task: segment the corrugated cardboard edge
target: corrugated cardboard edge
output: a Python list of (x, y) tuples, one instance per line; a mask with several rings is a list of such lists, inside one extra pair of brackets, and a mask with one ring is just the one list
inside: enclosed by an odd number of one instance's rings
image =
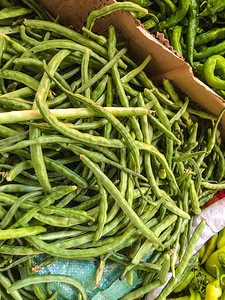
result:
[[(112, 23), (119, 31), (123, 38), (128, 41), (127, 47), (128, 47), (130, 56), (138, 63), (144, 60), (150, 53), (152, 58), (146, 70), (153, 80), (161, 80), (167, 78), (172, 81), (174, 85), (181, 89), (184, 92), (193, 100), (206, 110), (213, 114), (218, 115), (225, 105), (222, 101), (222, 98), (206, 85), (195, 77), (190, 66), (170, 49), (164, 45), (140, 25), (129, 12), (119, 11), (97, 21), (93, 30), (101, 34), (107, 34), (107, 28)], [(101, 7), (116, 2), (112, 0), (91, 0), (87, 1), (73, 0), (38, 0), (44, 7), (55, 16), (59, 15), (62, 23), (68, 26), (72, 26), (76, 30), (80, 31), (85, 22), (88, 15), (92, 10), (97, 9)], [(225, 137), (225, 113), (221, 119), (222, 133)]]

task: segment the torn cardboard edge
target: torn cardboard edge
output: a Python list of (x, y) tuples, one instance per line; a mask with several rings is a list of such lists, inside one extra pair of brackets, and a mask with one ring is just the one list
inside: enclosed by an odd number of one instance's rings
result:
[[(107, 35), (107, 31), (110, 24), (114, 25), (119, 32), (120, 36), (128, 42), (127, 46), (129, 55), (137, 63), (141, 63), (150, 54), (152, 58), (148, 66), (145, 71), (150, 75), (151, 79), (159, 81), (165, 78), (169, 79), (172, 83), (203, 108), (213, 114), (217, 116), (224, 107), (223, 98), (218, 95), (210, 88), (205, 84), (194, 76), (190, 65), (187, 63), (169, 48), (158, 40), (152, 34), (145, 30), (138, 20), (134, 18), (132, 14), (126, 11), (118, 11), (96, 21), (93, 31), (99, 34)], [(54, 17), (60, 16), (60, 22), (67, 26), (72, 26), (75, 30), (80, 31), (85, 24), (88, 15), (91, 11), (116, 2), (113, 0), (88, 0), (84, 1), (76, 0), (38, 0)], [(221, 120), (222, 134), (225, 137), (225, 113)]]

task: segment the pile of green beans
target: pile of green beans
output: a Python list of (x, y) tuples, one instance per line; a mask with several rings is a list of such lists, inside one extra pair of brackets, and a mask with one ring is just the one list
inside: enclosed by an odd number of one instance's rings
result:
[(165, 38), (169, 41), (174, 50), (192, 66), (195, 75), (216, 91), (221, 97), (225, 98), (225, 82), (224, 78), (225, 72), (225, 44), (224, 40), (225, 36), (225, 7), (224, 0), (179, 0), (175, 1), (171, 0), (152, 0), (151, 2), (143, 0), (134, 0), (132, 1), (148, 9), (148, 14), (144, 16), (140, 19), (145, 29), (146, 29), (157, 36), (157, 32), (163, 33)]
[[(179, 91), (175, 90), (171, 82), (165, 78), (161, 85), (155, 86), (144, 71), (151, 58), (147, 57), (141, 65), (136, 65), (128, 56), (126, 47), (117, 41), (115, 28), (110, 25), (107, 39), (90, 31), (95, 18), (124, 7), (120, 2), (91, 13), (82, 34), (60, 25), (57, 20), (53, 20), (35, 1), (16, 1), (0, 0), (0, 17), (4, 10), (8, 14), (0, 20), (0, 44), (0, 61), (1, 65), (0, 76), (0, 167), (1, 175), (0, 198), (0, 292), (5, 299), (56, 299), (57, 293), (46, 295), (40, 288), (40, 282), (63, 281), (79, 289), (78, 299), (86, 299), (85, 289), (77, 280), (61, 275), (34, 276), (33, 257), (44, 252), (49, 258), (40, 265), (47, 266), (59, 257), (68, 259), (101, 260), (96, 283), (97, 288), (103, 272), (105, 262), (109, 259), (125, 265), (121, 279), (125, 277), (128, 285), (132, 285), (135, 269), (142, 272), (143, 284), (122, 299), (137, 299), (166, 282), (167, 272), (172, 272), (175, 281), (168, 283), (159, 299), (164, 299), (182, 279), (182, 273), (190, 261), (194, 247), (204, 227), (205, 221), (201, 222), (191, 238), (192, 219), (218, 190), (225, 189), (225, 158), (218, 126), (224, 110), (217, 117), (189, 106), (189, 99)], [(143, 13), (142, 9), (131, 3), (126, 3), (126, 8)], [(27, 277), (20, 277), (18, 270), (20, 265), (27, 269)], [(28, 291), (23, 287), (32, 284), (33, 291)], [(14, 16), (19, 9), (20, 16)], [(8, 18), (9, 11), (13, 17)]]

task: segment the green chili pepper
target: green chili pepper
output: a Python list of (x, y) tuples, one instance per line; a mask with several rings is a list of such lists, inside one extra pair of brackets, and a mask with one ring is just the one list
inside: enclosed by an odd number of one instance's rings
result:
[(214, 276), (216, 275), (216, 271), (214, 265), (216, 265), (219, 269), (221, 273), (223, 269), (221, 264), (219, 263), (218, 256), (219, 253), (225, 253), (225, 246), (223, 246), (223, 247), (213, 252), (207, 260), (205, 264), (205, 267), (207, 271), (208, 272), (212, 275)]
[(203, 17), (216, 14), (216, 13), (224, 10), (225, 8), (225, 4), (223, 0), (209, 0), (207, 1), (207, 5), (206, 7), (200, 14), (201, 17)]
[[(225, 75), (225, 59), (223, 56), (219, 55), (213, 55), (208, 58), (204, 64), (203, 71), (204, 69), (204, 74), (207, 84), (212, 87), (220, 89), (225, 89), (225, 80), (224, 80), (219, 77), (220, 75), (221, 77)], [(215, 76), (215, 72), (217, 69), (219, 76)]]
[(199, 18), (198, 14), (199, 14), (198, 8), (199, 6), (197, 0), (190, 0), (189, 15), (189, 20), (187, 36), (186, 40), (187, 48), (187, 59), (191, 66), (193, 66), (193, 58), (194, 48), (195, 38), (197, 31), (197, 30), (199, 23)]
[(189, 300), (201, 300), (201, 296), (200, 293), (197, 292), (194, 288), (190, 287), (189, 286), (190, 295)]
[(190, 0), (179, 0), (179, 4), (178, 8), (175, 12), (175, 13), (170, 16), (170, 17), (165, 20), (164, 20), (159, 23), (159, 27), (162, 31), (162, 29), (166, 29), (171, 27), (179, 23), (184, 17), (188, 11), (190, 3)]
[(219, 232), (217, 240), (217, 248), (219, 249), (223, 247), (224, 245), (225, 247), (225, 228), (224, 228)]
[(219, 263), (223, 266), (225, 266), (225, 254), (221, 252), (222, 253), (218, 253), (218, 259)]
[(205, 268), (201, 266), (200, 268), (200, 272), (204, 275), (205, 275), (207, 279), (209, 282), (213, 282), (215, 279), (215, 277), (214, 277), (207, 272), (206, 272)]
[(215, 234), (207, 241), (205, 245), (206, 245), (204, 256), (203, 255), (201, 262), (199, 263), (204, 264), (209, 257), (214, 251), (215, 250), (217, 241), (218, 233)]
[(210, 282), (206, 287), (206, 293), (205, 300), (218, 300), (219, 298), (222, 294), (222, 289), (220, 285), (220, 272), (218, 267), (216, 266), (213, 267), (216, 268), (216, 275), (217, 277), (215, 281), (214, 282)]
[(182, 57), (183, 55), (182, 48), (180, 40), (181, 40), (182, 28), (181, 26), (177, 25), (173, 28), (173, 30), (171, 40), (171, 44), (174, 50), (177, 51), (178, 54)]
[(176, 293), (180, 292), (184, 289), (190, 284), (192, 280), (199, 272), (199, 270), (195, 270), (197, 271), (191, 271), (186, 275), (181, 283), (175, 288), (173, 292)]

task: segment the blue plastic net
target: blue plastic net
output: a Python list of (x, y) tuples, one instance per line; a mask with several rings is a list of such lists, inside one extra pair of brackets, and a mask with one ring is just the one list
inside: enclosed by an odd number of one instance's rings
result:
[[(133, 285), (129, 287), (126, 283), (126, 279), (120, 280), (119, 279), (124, 270), (124, 266), (110, 260), (107, 260), (104, 270), (102, 278), (97, 288), (92, 290), (96, 283), (96, 273), (99, 266), (99, 261), (93, 262), (78, 260), (71, 260), (59, 258), (47, 267), (43, 267), (37, 274), (41, 275), (44, 274), (59, 274), (68, 275), (78, 280), (82, 283), (86, 290), (88, 299), (99, 300), (116, 300), (120, 298), (140, 284), (143, 280), (140, 272), (135, 271), (134, 276)], [(57, 290), (59, 292), (57, 300), (73, 300), (77, 299), (78, 291), (73, 287), (67, 284), (58, 282), (48, 284), (50, 288), (53, 292)], [(38, 255), (34, 261), (35, 264), (39, 264), (47, 257), (44, 255)], [(43, 284), (43, 290), (45, 287)]]

